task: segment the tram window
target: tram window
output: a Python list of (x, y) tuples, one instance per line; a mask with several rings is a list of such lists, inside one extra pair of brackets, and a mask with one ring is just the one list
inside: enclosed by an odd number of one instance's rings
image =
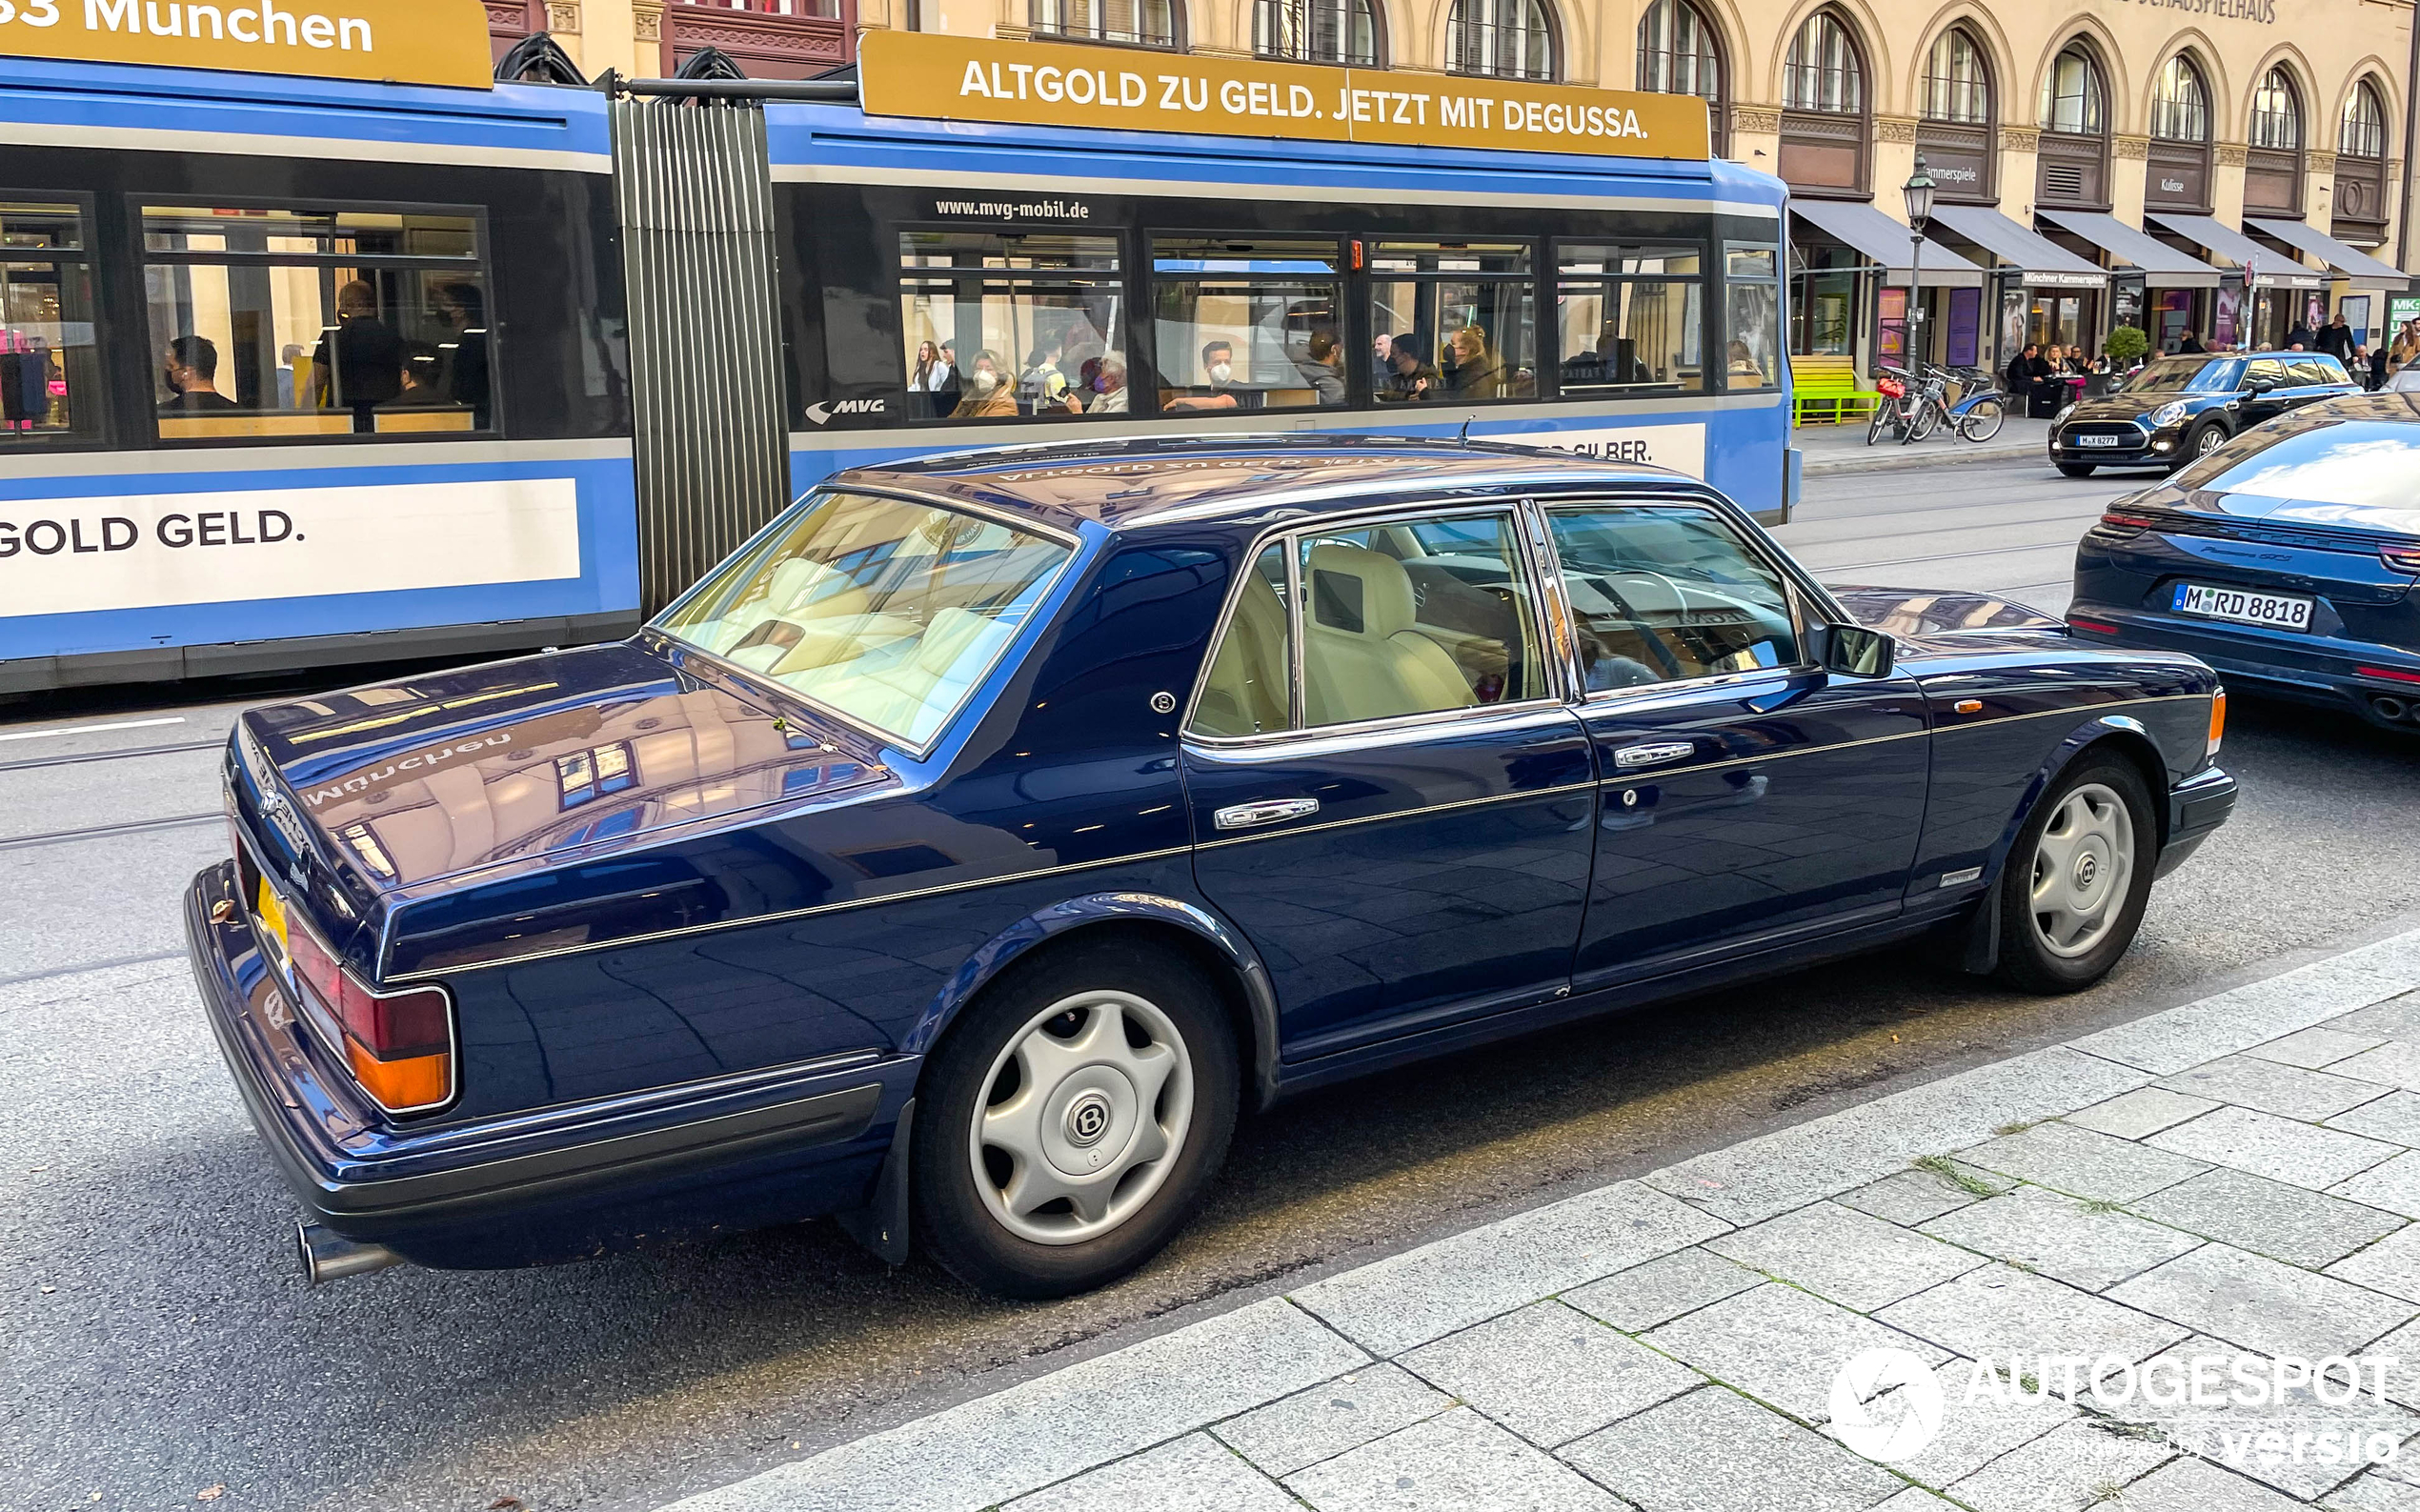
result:
[(1374, 393), (1378, 402), (1472, 402), (1532, 397), (1536, 392), (1535, 302), (1531, 248), (1523, 243), (1402, 242), (1378, 243), (1370, 259), (1373, 333), (1387, 345), (1373, 351)]
[(1557, 323), (1560, 340), (1559, 384), (1563, 394), (1699, 392), (1705, 386), (1703, 357), (1702, 252), (1694, 247), (1564, 243), (1558, 245)]
[(1773, 387), (1780, 381), (1780, 292), (1776, 276), (1777, 252), (1773, 246), (1731, 244), (1726, 247), (1726, 344), (1724, 367), (1728, 388), (1735, 390)]
[(1130, 410), (1118, 238), (1052, 232), (1026, 235), (912, 231), (901, 233), (900, 322), (911, 418), (969, 420), (1124, 414)]
[(99, 379), (85, 215), (76, 204), (0, 200), (0, 449), (45, 441), (94, 438), (98, 434)]
[(490, 327), (480, 224), (474, 212), (299, 207), (145, 207), (145, 276), (160, 438), (165, 440), (460, 434), (493, 428), (494, 345)]
[(1167, 412), (1340, 407), (1345, 400), (1338, 242), (1332, 239), (1155, 238), (1153, 245), (1153, 292), (1160, 407)]

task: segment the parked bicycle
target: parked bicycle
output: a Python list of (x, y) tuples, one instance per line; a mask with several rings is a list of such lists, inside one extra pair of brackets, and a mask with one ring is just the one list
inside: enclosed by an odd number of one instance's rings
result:
[[(1903, 445), (1924, 440), (1946, 427), (1951, 435), (1979, 444), (1995, 436), (2005, 421), (2007, 396), (1999, 391), (1991, 375), (1977, 370), (1948, 370), (1919, 362), (1913, 372), (1885, 364), (1878, 367), (1877, 390), (1883, 396), (1869, 422), (1867, 445), (1877, 444), (1887, 432)], [(1947, 400), (1948, 385), (1955, 377), (1964, 390), (1954, 406)]]

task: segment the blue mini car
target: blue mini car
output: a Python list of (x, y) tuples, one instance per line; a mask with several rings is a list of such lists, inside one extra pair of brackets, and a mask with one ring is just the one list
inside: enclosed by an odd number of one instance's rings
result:
[(307, 1268), (512, 1266), (831, 1213), (891, 1259), (914, 1244), (977, 1285), (1031, 1296), (1093, 1286), (1143, 1261), (1203, 1199), (1239, 1117), (1284, 1095), (1584, 1015), (1635, 1006), (1930, 933), (1966, 966), (2044, 992), (2091, 983), (2128, 947), (2151, 886), (2230, 813), (2215, 675), (2189, 655), (2082, 649), (2054, 622), (1940, 596), (1863, 591), (1865, 625), (1721, 496), (1677, 474), (1507, 448), (1409, 441), (1224, 437), (992, 452), (841, 474), (803, 498), (628, 642), (512, 660), (249, 711), (225, 758), (234, 855), (194, 880), (186, 918), (206, 1009), (253, 1118), (304, 1207)]
[(2175, 649), (2198, 655), (2249, 691), (2360, 714), (2390, 729), (2420, 734), (2420, 393), (2388, 393), (2330, 400), (2258, 427), (2159, 487), (2115, 500), (2079, 544), (2069, 621), (2080, 640), (2104, 645)]
[(2324, 400), (2363, 392), (2332, 355), (2314, 352), (2284, 351), (2228, 354), (2179, 354), (2158, 357), (2134, 373), (2117, 392), (2067, 406), (2055, 415), (2047, 433), (2048, 457), (2064, 475), (2083, 478), (2102, 466), (2178, 468), (2209, 453), (2253, 425)]

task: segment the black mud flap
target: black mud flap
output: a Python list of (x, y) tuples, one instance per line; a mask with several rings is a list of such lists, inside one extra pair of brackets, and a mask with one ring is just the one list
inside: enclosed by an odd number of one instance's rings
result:
[(903, 1104), (897, 1117), (893, 1140), (877, 1179), (872, 1197), (867, 1206), (836, 1215), (846, 1234), (874, 1255), (895, 1268), (905, 1263), (909, 1256), (910, 1194), (909, 1181), (910, 1146), (916, 1099), (912, 1098)]

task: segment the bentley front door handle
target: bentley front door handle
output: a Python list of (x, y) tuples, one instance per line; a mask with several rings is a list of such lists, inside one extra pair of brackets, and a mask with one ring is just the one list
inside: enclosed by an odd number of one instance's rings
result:
[(1243, 829), (1304, 816), (1319, 812), (1320, 802), (1314, 797), (1299, 797), (1259, 800), (1220, 809), (1214, 813), (1214, 826), (1220, 831)]
[(1630, 746), (1620, 749), (1614, 756), (1617, 768), (1627, 770), (1649, 766), (1683, 758), (1694, 754), (1694, 743), (1689, 741), (1667, 741)]

